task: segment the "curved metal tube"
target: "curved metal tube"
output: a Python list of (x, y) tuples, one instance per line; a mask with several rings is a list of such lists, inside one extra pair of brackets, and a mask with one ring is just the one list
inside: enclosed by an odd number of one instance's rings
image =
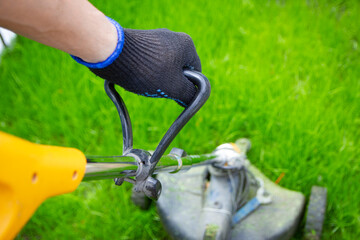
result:
[(172, 141), (184, 126), (204, 104), (208, 98), (210, 94), (210, 84), (207, 78), (201, 73), (196, 71), (191, 70), (185, 70), (184, 74), (188, 79), (194, 83), (198, 89), (193, 101), (190, 104), (179, 116), (174, 122), (163, 137), (158, 145), (151, 158), (150, 161), (153, 169), (157, 163), (168, 147)]
[[(143, 160), (145, 166), (135, 173), (137, 173), (136, 177), (139, 182), (143, 182), (154, 173), (157, 164), (164, 153), (170, 144), (179, 132), (184, 126), (204, 104), (210, 95), (210, 84), (207, 78), (202, 73), (191, 70), (184, 70), (184, 75), (197, 87), (197, 91), (192, 101), (186, 109), (180, 114), (167, 131), (161, 140), (150, 159)], [(129, 154), (133, 146), (133, 138), (130, 118), (125, 105), (122, 99), (115, 89), (114, 84), (106, 80), (105, 81), (105, 90), (108, 95), (115, 105), (119, 114), (122, 126), (123, 134), (123, 154), (125, 155)], [(109, 173), (108, 175), (100, 173), (109, 178), (112, 177), (120, 177), (113, 174), (121, 174), (121, 169), (125, 166), (119, 165), (118, 167), (114, 166), (115, 170), (109, 170), (105, 164), (104, 166), (98, 167), (96, 171)], [(167, 169), (173, 170), (174, 166)], [(162, 166), (159, 166), (158, 170)]]
[(126, 107), (125, 104), (120, 96), (116, 90), (114, 84), (106, 80), (104, 85), (105, 91), (109, 97), (115, 105), (117, 109), (121, 122), (123, 134), (123, 154), (125, 154), (130, 150), (132, 149), (133, 145), (133, 137), (131, 123), (129, 115)]

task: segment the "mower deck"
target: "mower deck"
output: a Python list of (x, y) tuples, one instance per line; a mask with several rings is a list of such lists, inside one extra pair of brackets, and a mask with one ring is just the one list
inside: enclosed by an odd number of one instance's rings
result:
[[(221, 201), (216, 212), (212, 216), (213, 219), (204, 219), (203, 215), (205, 198), (209, 195), (205, 194), (208, 175), (208, 166), (203, 166), (191, 169), (187, 172), (174, 174), (159, 174), (158, 179), (162, 182), (163, 186), (162, 194), (157, 203), (158, 212), (167, 231), (174, 239), (219, 239), (219, 235), (216, 234), (223, 226), (219, 219), (224, 219), (225, 211), (222, 212)], [(254, 240), (267, 239), (290, 239), (294, 234), (302, 216), (305, 202), (305, 199), (302, 193), (285, 189), (267, 179), (255, 166), (250, 165), (248, 169), (254, 176), (263, 179), (265, 188), (272, 195), (272, 202), (267, 205), (262, 205), (256, 210), (236, 225), (232, 227), (226, 238), (235, 239), (250, 239)], [(211, 234), (213, 228), (214, 232), (213, 237)], [(254, 194), (249, 196), (250, 199)]]

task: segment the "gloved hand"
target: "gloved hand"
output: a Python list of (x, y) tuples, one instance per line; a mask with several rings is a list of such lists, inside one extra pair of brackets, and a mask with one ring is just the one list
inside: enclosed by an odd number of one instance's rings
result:
[(191, 102), (196, 92), (196, 87), (183, 74), (183, 69), (193, 69), (201, 72), (201, 63), (192, 40), (189, 35), (183, 33), (173, 32), (166, 29), (142, 30), (125, 29), (119, 33), (118, 25), (118, 35), (124, 33), (119, 38), (123, 37), (124, 40), (121, 52), (113, 62), (104, 67), (98, 65), (92, 66), (88, 66), (90, 70), (98, 76), (119, 85), (127, 90), (143, 96), (161, 98), (168, 98), (174, 100), (181, 105), (185, 107)]

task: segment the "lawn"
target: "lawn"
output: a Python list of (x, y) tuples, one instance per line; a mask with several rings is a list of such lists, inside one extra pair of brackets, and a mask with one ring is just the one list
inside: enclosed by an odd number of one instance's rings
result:
[[(127, 28), (142, 29), (165, 28), (175, 31), (185, 32), (192, 36), (202, 62), (203, 72), (211, 82), (212, 92), (208, 102), (180, 133), (171, 146), (183, 148), (190, 154), (211, 152), (217, 145), (244, 137), (251, 139), (253, 147), (248, 158), (274, 182), (281, 173), (286, 173), (279, 185), (308, 195), (313, 184), (328, 187), (328, 205), (324, 230), (324, 239), (358, 239), (360, 235), (360, 191), (358, 187), (360, 174), (360, 1), (250, 1), (198, 1), (144, 0), (139, 1), (92, 1), (98, 8)], [(0, 130), (39, 143), (75, 147), (90, 155), (108, 155), (121, 154), (122, 144), (121, 128), (116, 111), (103, 89), (103, 82), (84, 67), (76, 63), (66, 54), (19, 36), (13, 50), (3, 56), (0, 67)], [(82, 183), (74, 193), (52, 198), (44, 202), (19, 235), (17, 239), (163, 239), (167, 237), (154, 207), (148, 212), (138, 210), (130, 201), (131, 185), (126, 183), (119, 188), (110, 180)], [(132, 120), (135, 148), (154, 149), (167, 128), (182, 110), (177, 104), (169, 100), (144, 98), (121, 90)], [(297, 238), (301, 236), (300, 229)]]

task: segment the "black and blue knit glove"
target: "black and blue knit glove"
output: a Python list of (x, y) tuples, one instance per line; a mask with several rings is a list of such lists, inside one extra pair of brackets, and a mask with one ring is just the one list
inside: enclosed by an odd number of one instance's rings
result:
[(112, 55), (103, 62), (97, 63), (87, 63), (76, 57), (74, 59), (88, 67), (94, 73), (100, 77), (116, 84), (131, 92), (148, 97), (162, 98), (166, 98), (174, 100), (182, 106), (185, 107), (190, 103), (196, 93), (196, 89), (193, 83), (188, 80), (183, 74), (183, 69), (193, 69), (201, 72), (201, 64), (193, 42), (190, 36), (184, 33), (173, 32), (166, 29), (142, 30), (123, 29), (116, 21), (109, 19), (116, 26), (118, 33), (118, 44), (116, 49)]

